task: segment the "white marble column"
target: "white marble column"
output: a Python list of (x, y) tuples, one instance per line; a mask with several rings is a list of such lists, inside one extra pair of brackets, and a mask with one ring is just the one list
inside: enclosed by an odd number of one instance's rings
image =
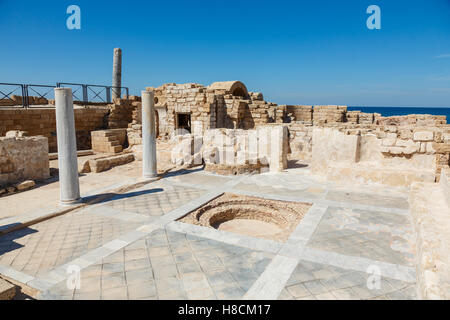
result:
[(81, 202), (80, 193), (78, 171), (76, 138), (72, 91), (71, 88), (55, 88), (56, 127), (57, 131), (58, 158), (59, 170), (60, 196), (60, 205), (69, 205)]
[(154, 93), (151, 91), (142, 91), (142, 127), (143, 149), (143, 174), (144, 178), (153, 178), (157, 176), (156, 146), (155, 118), (154, 101)]

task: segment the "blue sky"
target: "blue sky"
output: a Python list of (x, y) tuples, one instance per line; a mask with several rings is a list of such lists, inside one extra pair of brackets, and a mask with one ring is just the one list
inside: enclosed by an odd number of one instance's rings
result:
[[(450, 106), (450, 0), (406, 1), (401, 0), (291, 1), (255, 1), (251, 0), (235, 1), (150, 1), (79, 1), (26, 1), (0, 0), (0, 82), (52, 84), (59, 81), (110, 85), (111, 81), (113, 47), (121, 47), (123, 51), (123, 84), (136, 94), (146, 86), (157, 86), (169, 82), (183, 83), (195, 82), (207, 85), (215, 81), (242, 80), (250, 90), (263, 92), (266, 100), (281, 104), (337, 104), (363, 106)], [(81, 8), (81, 30), (67, 30), (66, 25), (66, 8), (74, 3)], [(371, 3), (381, 7), (381, 30), (369, 30), (366, 26), (367, 14), (366, 9)]]

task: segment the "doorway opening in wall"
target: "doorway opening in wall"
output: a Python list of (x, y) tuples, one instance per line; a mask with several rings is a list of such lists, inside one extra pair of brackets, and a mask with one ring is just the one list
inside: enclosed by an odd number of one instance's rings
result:
[(188, 132), (191, 133), (191, 114), (189, 113), (177, 113), (176, 116), (176, 125), (177, 133), (179, 134), (183, 134)]

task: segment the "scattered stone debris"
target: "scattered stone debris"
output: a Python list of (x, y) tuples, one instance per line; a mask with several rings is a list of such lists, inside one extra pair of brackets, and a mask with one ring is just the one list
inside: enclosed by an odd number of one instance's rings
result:
[(33, 188), (35, 186), (35, 182), (31, 180), (26, 180), (28, 181), (25, 181), (15, 185), (15, 188), (19, 191), (24, 191)]
[(12, 194), (16, 192), (20, 192), (28, 190), (34, 188), (35, 184), (36, 183), (32, 180), (27, 180), (22, 182), (21, 182), (11, 186), (9, 186), (5, 188), (0, 189), (0, 196), (8, 194), (8, 195)]

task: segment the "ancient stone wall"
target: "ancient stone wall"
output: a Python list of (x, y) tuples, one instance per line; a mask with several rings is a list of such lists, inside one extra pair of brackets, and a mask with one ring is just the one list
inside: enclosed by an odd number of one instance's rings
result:
[(300, 105), (292, 106), (288, 105), (286, 109), (287, 116), (289, 117), (293, 117), (293, 120), (297, 121), (308, 122), (312, 122), (313, 120), (313, 107), (311, 106), (306, 106)]
[(110, 112), (108, 116), (108, 128), (112, 129), (121, 128), (127, 128), (133, 120), (133, 114), (136, 110), (141, 108), (141, 98), (136, 96), (130, 96), (129, 99), (121, 99), (119, 98), (115, 99), (113, 104), (108, 105)]
[[(191, 115), (191, 132), (201, 136), (205, 130), (217, 128), (241, 129), (248, 130), (277, 125), (288, 127), (289, 158), (314, 164), (317, 170), (335, 180), (344, 179), (349, 173), (356, 180), (363, 182), (370, 181), (392, 185), (408, 185), (413, 181), (427, 181), (438, 180), (441, 168), (448, 167), (450, 150), (445, 116), (415, 115), (384, 117), (377, 113), (366, 113), (359, 111), (348, 111), (346, 106), (320, 105), (313, 106), (295, 105), (278, 105), (264, 101), (262, 93), (247, 92), (245, 86), (238, 82), (213, 83), (207, 87), (196, 84), (167, 84), (155, 89), (155, 100), (158, 117), (157, 125), (160, 135), (171, 135), (179, 125), (177, 121), (177, 112)], [(355, 149), (355, 160), (335, 160), (329, 151), (339, 145), (342, 152), (347, 148), (346, 139), (352, 139), (352, 145)], [(135, 110), (128, 131), (129, 140), (136, 144), (141, 143), (140, 111)], [(327, 141), (317, 136), (315, 144), (313, 137), (314, 129), (330, 127), (344, 134)], [(316, 154), (322, 154), (322, 158), (314, 159), (314, 146), (324, 149)], [(349, 163), (357, 163), (352, 169), (348, 169)], [(330, 141), (334, 141), (335, 145), (330, 147)]]
[(49, 170), (48, 143), (47, 138), (40, 136), (33, 137), (0, 137), (0, 187), (29, 179), (36, 180), (43, 180), (49, 178)]
[(441, 173), (440, 184), (430, 183), (415, 183), (411, 186), (410, 195), (410, 209), (414, 226), (416, 231), (416, 269), (417, 283), (419, 298), (424, 299), (435, 299), (446, 300), (450, 299), (450, 249), (448, 245), (450, 242), (450, 195), (449, 190), (450, 172), (449, 168), (444, 168)]
[(348, 126), (320, 127), (314, 127), (312, 141), (312, 157), (311, 161), (312, 171), (318, 174), (325, 175), (329, 180), (340, 181), (352, 181), (364, 183), (370, 182), (396, 186), (408, 186), (415, 181), (433, 182), (438, 179), (441, 169), (449, 165), (448, 159), (449, 147), (447, 132), (450, 128), (437, 127), (433, 128), (423, 127), (372, 126), (368, 128), (360, 128)]
[[(217, 128), (244, 129), (251, 129), (258, 125), (265, 124), (269, 122), (273, 122), (274, 110), (275, 104), (265, 102), (261, 93), (247, 92), (245, 87), (241, 82), (233, 82), (215, 83), (208, 87), (193, 83), (185, 84), (179, 84), (169, 83), (157, 88), (146, 88), (149, 90), (153, 90), (155, 94), (155, 107), (157, 114), (157, 119), (158, 133), (160, 136), (172, 134), (176, 129), (181, 127), (177, 114), (186, 114), (190, 116), (190, 125), (191, 131), (197, 130), (199, 135), (206, 130)], [(139, 113), (135, 112), (132, 117), (133, 118), (132, 125), (140, 125), (140, 120)]]
[(345, 115), (347, 111), (347, 106), (314, 106), (313, 113), (313, 118), (314, 124), (318, 125), (326, 123), (330, 123), (345, 122)]
[(220, 174), (230, 175), (241, 174), (251, 172), (260, 172), (269, 171), (279, 172), (287, 168), (287, 155), (288, 151), (287, 130), (286, 126), (264, 126), (254, 130), (232, 129), (212, 129), (205, 132), (203, 136), (187, 135), (173, 136), (174, 147), (172, 151), (172, 162), (177, 165), (196, 164), (200, 164), (205, 163), (205, 170), (214, 172)]
[(201, 123), (201, 129), (206, 130), (210, 128), (215, 128), (216, 118), (216, 108), (214, 96), (207, 93), (206, 87), (198, 84), (179, 84), (169, 83), (157, 88), (146, 88), (149, 90), (153, 90), (155, 94), (155, 108), (158, 113), (158, 135), (172, 134), (178, 126), (177, 114), (190, 114), (191, 128), (198, 127), (198, 123)]
[[(6, 98), (0, 99), (0, 106), (22, 106), (23, 104), (23, 100), (22, 96), (16, 95), (11, 95), (9, 99)], [(28, 96), (28, 105), (47, 105), (50, 103), (48, 99), (42, 97), (34, 96)]]
[[(10, 109), (0, 109), (0, 136), (4, 136), (8, 131), (15, 130), (20, 130), (27, 131), (29, 136), (35, 136), (40, 135), (45, 136), (48, 140), (49, 152), (57, 152), (56, 125), (55, 108), (23, 109)], [(105, 128), (104, 118), (108, 114), (109, 110), (103, 107), (97, 107), (93, 108), (74, 108), (77, 143), (78, 150), (85, 150), (91, 148), (91, 139), (90, 132), (96, 130)]]

